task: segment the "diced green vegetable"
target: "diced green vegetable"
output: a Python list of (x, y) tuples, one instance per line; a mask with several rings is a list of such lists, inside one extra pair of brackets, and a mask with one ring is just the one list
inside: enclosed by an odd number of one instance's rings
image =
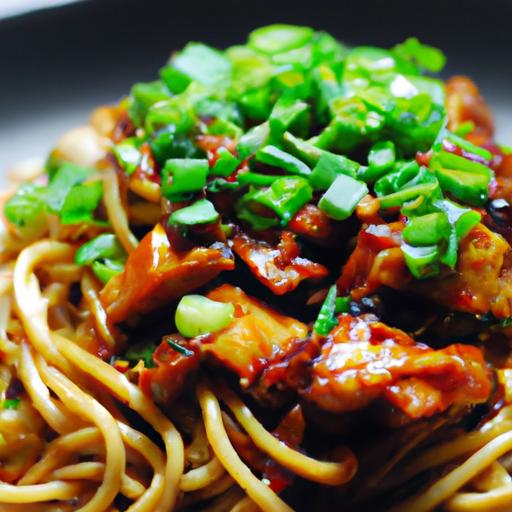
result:
[(165, 86), (161, 81), (153, 81), (155, 82), (143, 83), (143, 82), (135, 84), (132, 88), (130, 98), (129, 114), (135, 124), (139, 125), (142, 124), (149, 109), (155, 103), (168, 99), (170, 96), (169, 92)]
[(236, 170), (240, 163), (240, 162), (227, 148), (221, 147), (217, 152), (217, 159), (214, 165), (211, 169), (211, 174), (215, 176), (221, 176), (225, 177), (229, 176)]
[(420, 167), (415, 160), (407, 162), (403, 162), (396, 164), (393, 171), (388, 173), (377, 180), (374, 185), (374, 190), (378, 196), (382, 196), (396, 192), (397, 192), (415, 177), (420, 170)]
[(360, 200), (368, 193), (368, 189), (365, 183), (354, 179), (349, 176), (339, 175), (319, 201), (318, 206), (323, 211), (330, 217), (336, 220), (343, 220), (347, 218), (352, 214)]
[(188, 226), (213, 223), (219, 219), (219, 214), (212, 203), (206, 199), (200, 199), (191, 205), (175, 211), (169, 216), (169, 224)]
[(242, 185), (246, 185), (246, 184), (259, 186), (266, 187), (264, 186), (270, 186), (279, 176), (262, 174), (250, 172), (244, 172), (237, 175), (238, 182)]
[(446, 139), (450, 142), (454, 144), (466, 152), (471, 154), (480, 156), (484, 160), (488, 162), (492, 160), (493, 156), (492, 153), (484, 148), (480, 147), (461, 137), (455, 134), (448, 132)]
[(7, 220), (18, 227), (23, 229), (23, 232), (30, 232), (37, 234), (44, 225), (45, 221), (46, 202), (45, 201), (45, 187), (32, 183), (25, 183), (18, 188), (15, 194), (5, 203), (4, 210), (4, 214)]
[(20, 403), (21, 403), (21, 399), (19, 398), (15, 398), (13, 399), (4, 399), (2, 405), (3, 409), (17, 409)]
[(487, 202), (488, 196), (488, 189), (489, 181), (488, 177), (482, 174), (475, 174), (468, 172), (446, 169), (437, 169), (436, 175), (443, 190), (448, 192), (454, 197), (468, 204), (478, 206), (482, 206)]
[(345, 157), (328, 152), (323, 152), (314, 168), (313, 169), (309, 178), (311, 183), (315, 190), (325, 190), (329, 188), (339, 174), (344, 174), (353, 178), (357, 175), (354, 171), (354, 162)]
[(162, 194), (167, 198), (172, 200), (187, 194), (200, 191), (206, 184), (206, 179), (209, 168), (207, 159), (168, 159), (162, 171)]
[[(242, 197), (240, 207), (246, 206), (252, 203), (259, 203), (275, 213), (281, 220), (282, 225), (286, 225), (298, 211), (301, 207), (312, 199), (312, 190), (307, 180), (300, 177), (279, 177), (273, 181), (270, 187), (266, 188), (254, 188)], [(259, 229), (260, 223), (258, 220), (257, 225), (253, 224), (253, 229)]]
[(92, 269), (94, 273), (103, 284), (105, 284), (113, 277), (123, 272), (124, 268), (124, 264), (118, 261), (106, 259), (103, 262), (99, 261), (94, 261), (92, 264)]
[(170, 337), (167, 337), (166, 340), (170, 347), (177, 352), (186, 357), (192, 357), (194, 354), (194, 352), (188, 349), (177, 342)]
[(141, 359), (144, 363), (145, 368), (151, 368), (155, 367), (153, 359), (153, 354), (157, 347), (156, 343), (152, 342), (147, 342), (134, 345), (129, 348), (123, 356), (123, 358), (130, 362), (137, 364)]
[(231, 63), (221, 52), (204, 44), (191, 42), (183, 50), (177, 53), (172, 57), (169, 65), (175, 72), (173, 73), (165, 67), (162, 76), (171, 91), (178, 93), (182, 92), (187, 85), (194, 80), (201, 84), (208, 85), (218, 85), (228, 83), (231, 75)]
[(421, 43), (415, 38), (409, 38), (404, 42), (394, 47), (393, 51), (400, 57), (413, 62), (417, 64), (421, 67), (429, 71), (436, 73), (442, 70), (446, 61), (444, 54), (438, 49)]
[(330, 288), (319, 312), (313, 328), (316, 333), (322, 336), (327, 336), (338, 323), (336, 316), (335, 318), (336, 308), (336, 302), (337, 290), (336, 285), (330, 286)]
[(71, 190), (74, 186), (83, 182), (95, 172), (93, 170), (75, 165), (71, 163), (64, 163), (57, 171), (47, 187), (46, 198), (46, 202), (50, 211), (57, 214), (61, 212), (67, 197)]
[(442, 240), (449, 237), (450, 233), (450, 225), (446, 214), (441, 212), (437, 212), (411, 218), (402, 233), (404, 240), (409, 244), (415, 246), (427, 246), (437, 244)]
[(308, 112), (309, 107), (307, 103), (283, 95), (275, 104), (270, 116), (269, 121), (270, 129), (274, 137), (281, 137), (287, 129), (301, 119), (303, 120), (301, 129), (298, 131), (303, 131), (307, 126), (305, 125), (307, 118), (303, 115)]
[(303, 27), (281, 24), (276, 24), (259, 28), (250, 33), (248, 41), (248, 45), (255, 50), (271, 55), (291, 50), (299, 47), (309, 42), (313, 35), (313, 30), (308, 27)]
[(311, 169), (302, 161), (290, 154), (276, 147), (277, 146), (268, 145), (259, 150), (256, 154), (256, 160), (263, 163), (282, 169), (288, 172), (299, 176), (308, 177), (311, 173)]
[(430, 277), (439, 273), (439, 251), (436, 245), (424, 247), (416, 247), (406, 244), (402, 244), (401, 247), (407, 266), (413, 276), (418, 279), (424, 279)]
[(337, 297), (335, 301), (335, 312), (336, 314), (349, 312), (350, 308), (351, 298), (350, 296), (345, 296), (343, 297)]
[(75, 255), (75, 262), (79, 265), (88, 265), (96, 260), (105, 259), (111, 259), (124, 261), (126, 258), (126, 254), (122, 246), (114, 234), (108, 233), (100, 235), (93, 239), (83, 244), (78, 250)]
[(182, 336), (190, 338), (209, 333), (216, 332), (228, 326), (232, 321), (234, 317), (234, 308), (233, 304), (214, 301), (200, 295), (185, 295), (180, 301), (177, 307), (175, 315), (175, 323), (178, 330)]
[(253, 155), (263, 146), (268, 142), (270, 133), (269, 122), (264, 123), (256, 126), (247, 131), (240, 139), (237, 147), (240, 159), (244, 159)]
[(140, 143), (136, 138), (132, 137), (124, 140), (118, 144), (113, 146), (112, 150), (120, 166), (128, 175), (132, 174), (139, 165), (141, 160), (141, 154), (139, 150)]
[(359, 173), (359, 178), (367, 182), (372, 182), (378, 179), (393, 167), (396, 158), (395, 151), (395, 144), (391, 141), (377, 142), (371, 149), (368, 156), (368, 168), (364, 169), (364, 171)]
[(429, 197), (440, 187), (437, 183), (426, 183), (408, 187), (394, 193), (381, 197), (380, 198), (380, 205), (382, 209), (397, 207), (402, 205), (406, 202), (423, 195)]
[(77, 224), (85, 222), (94, 222), (94, 213), (100, 202), (103, 192), (103, 184), (101, 180), (73, 186), (67, 195), (60, 211), (60, 217), (62, 224)]

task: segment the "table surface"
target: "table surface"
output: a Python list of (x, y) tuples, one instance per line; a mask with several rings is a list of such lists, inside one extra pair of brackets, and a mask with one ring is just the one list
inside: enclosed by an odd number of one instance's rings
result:
[(412, 35), (444, 49), (448, 57), (447, 74), (467, 74), (475, 78), (495, 114), (499, 141), (512, 146), (512, 93), (508, 85), (512, 82), (512, 32), (507, 25), (512, 15), (512, 2), (488, 0), (489, 7), (483, 12), (480, 1), (466, 0), (463, 12), (449, 1), (433, 0), (421, 6), (405, 2), (359, 2), (349, 7), (342, 2), (316, 1), (317, 9), (311, 12), (295, 2), (260, 0), (257, 11), (248, 16), (243, 1), (223, 0), (223, 11), (213, 2), (178, 3), (155, 0), (91, 0), (0, 21), (0, 171), (19, 160), (46, 155), (61, 133), (72, 127), (84, 123), (95, 106), (114, 102), (128, 91), (133, 81), (153, 79), (173, 48), (179, 48), (189, 40), (201, 40), (215, 45), (226, 46), (243, 40), (248, 31), (256, 26), (277, 21), (308, 24), (327, 30), (349, 44), (370, 44), (390, 46)]

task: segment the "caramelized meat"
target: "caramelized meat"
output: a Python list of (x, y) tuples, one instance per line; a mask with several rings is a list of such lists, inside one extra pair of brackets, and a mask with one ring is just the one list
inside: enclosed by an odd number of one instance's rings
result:
[(337, 285), (341, 293), (351, 293), (353, 298), (357, 300), (374, 292), (383, 284), (395, 289), (401, 289), (411, 278), (404, 261), (400, 247), (401, 235), (404, 225), (400, 221), (389, 224), (372, 225), (360, 231), (356, 247), (346, 263), (338, 280)]
[(479, 89), (472, 80), (464, 76), (456, 76), (447, 81), (446, 86), (446, 106), (449, 122), (447, 127), (451, 130), (455, 130), (462, 122), (471, 121), (475, 124), (475, 130), (470, 134), (469, 138), (475, 143), (482, 145), (489, 141), (492, 137), (494, 130), (494, 125), (491, 111), (480, 94)]
[(233, 239), (233, 250), (247, 265), (256, 278), (276, 295), (282, 295), (295, 290), (303, 279), (320, 278), (327, 276), (328, 270), (322, 265), (311, 261), (300, 256), (298, 245), (293, 234), (284, 230), (281, 235), (281, 241), (275, 249), (266, 242), (255, 240), (244, 234), (237, 234)]
[(215, 244), (210, 247), (196, 247), (186, 252), (178, 253), (174, 251), (162, 226), (157, 224), (153, 230), (147, 234), (127, 260), (123, 273), (112, 278), (101, 292), (101, 300), (107, 311), (109, 320), (113, 323), (121, 322), (134, 315), (145, 313), (154, 310), (211, 281), (223, 270), (233, 270), (234, 262), (229, 251), (224, 244)]
[(437, 279), (431, 283), (427, 281), (414, 283), (412, 289), (422, 294), (426, 294), (436, 301), (457, 310), (477, 314), (483, 314), (490, 311), (498, 318), (504, 318), (510, 316), (511, 312), (512, 288), (510, 281), (510, 247), (503, 237), (480, 224), (474, 228), (466, 238), (460, 242), (459, 256), (456, 273), (442, 279)]
[(235, 305), (235, 320), (223, 330), (203, 338), (198, 339), (202, 351), (211, 355), (220, 363), (239, 375), (245, 385), (252, 383), (256, 377), (270, 362), (282, 358), (295, 345), (296, 341), (304, 338), (307, 334), (307, 326), (295, 319), (281, 315), (255, 299), (247, 295), (240, 289), (225, 284), (209, 293), (208, 298), (221, 302), (229, 302)]
[(337, 284), (341, 293), (350, 293), (356, 301), (374, 292), (382, 285), (398, 290), (406, 290), (431, 299), (458, 311), (476, 314), (491, 312), (498, 318), (505, 318), (512, 315), (512, 252), (510, 246), (502, 236), (490, 230), (482, 224), (475, 227), (460, 243), (457, 266), (454, 272), (446, 271), (437, 277), (424, 280), (413, 280), (406, 267), (400, 247), (402, 222), (388, 224), (372, 225), (360, 232), (356, 247), (343, 269)]
[[(189, 343), (181, 352), (175, 349), (169, 342), (168, 337), (165, 337), (160, 345), (158, 346), (153, 355), (154, 368), (144, 368), (141, 373), (139, 379), (139, 386), (145, 393), (158, 403), (166, 405), (170, 404), (177, 395), (181, 393), (185, 384), (190, 377), (194, 375), (199, 366), (200, 360), (199, 350)], [(179, 343), (182, 347), (185, 341), (180, 339)], [(178, 342), (174, 336), (172, 341)]]
[(356, 318), (345, 314), (339, 317), (339, 324), (332, 332), (321, 348), (319, 356), (312, 361), (310, 385), (301, 391), (305, 398), (324, 410), (337, 413), (353, 411), (366, 407), (377, 400), (384, 400), (393, 408), (415, 420), (442, 412), (453, 405), (470, 405), (487, 401), (492, 390), (492, 375), (485, 362), (481, 351), (476, 347), (456, 344), (441, 350), (434, 350), (423, 344), (417, 343), (405, 333), (376, 321), (369, 315)]

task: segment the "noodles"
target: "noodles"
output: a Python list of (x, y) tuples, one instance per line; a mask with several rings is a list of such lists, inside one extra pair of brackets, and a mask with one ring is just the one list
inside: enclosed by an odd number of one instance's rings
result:
[(261, 424), (257, 421), (246, 406), (228, 390), (224, 390), (220, 395), (234, 414), (239, 423), (244, 427), (258, 447), (271, 455), (273, 459), (297, 474), (310, 480), (329, 485), (340, 485), (351, 479), (355, 473), (357, 463), (353, 455), (347, 451), (345, 462), (339, 463), (322, 462), (303, 455), (291, 449), (277, 439), (264, 429)]
[(118, 238), (127, 252), (132, 252), (137, 245), (138, 241), (130, 230), (126, 213), (121, 203), (119, 188), (116, 173), (109, 169), (104, 171), (103, 178), (105, 192), (104, 199), (108, 215), (112, 223), (113, 228)]
[(204, 384), (200, 384), (197, 391), (198, 395), (198, 399), (202, 409), (208, 438), (215, 453), (226, 469), (253, 501), (264, 510), (273, 510), (276, 512), (292, 510), (263, 483), (255, 477), (240, 459), (230, 442), (223, 426), (219, 404), (215, 396)]

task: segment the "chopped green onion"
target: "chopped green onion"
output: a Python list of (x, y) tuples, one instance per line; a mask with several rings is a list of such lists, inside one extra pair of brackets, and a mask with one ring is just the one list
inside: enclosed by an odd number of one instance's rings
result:
[(482, 175), (486, 177), (490, 180), (493, 176), (493, 172), (485, 165), (468, 159), (458, 155), (444, 151), (440, 151), (433, 156), (430, 163), (431, 168), (435, 170), (442, 168), (451, 170), (462, 171), (473, 174)]
[(288, 172), (299, 176), (308, 177), (311, 173), (311, 169), (302, 161), (290, 154), (272, 145), (268, 145), (261, 149), (256, 154), (256, 160), (263, 163), (282, 169)]
[(397, 192), (380, 197), (380, 207), (383, 209), (391, 208), (400, 206), (407, 202), (420, 196), (431, 196), (439, 187), (438, 183), (426, 183), (404, 188)]
[(374, 185), (374, 190), (378, 196), (382, 196), (393, 193), (398, 191), (417, 175), (420, 170), (419, 166), (415, 160), (407, 162), (396, 163), (393, 171), (388, 173), (377, 180)]
[(103, 284), (105, 284), (113, 277), (123, 272), (124, 268), (124, 264), (119, 261), (107, 259), (101, 261), (94, 261), (92, 264), (92, 269), (94, 273)]
[(191, 205), (175, 211), (169, 216), (169, 224), (174, 225), (189, 226), (212, 223), (218, 220), (220, 216), (211, 202), (206, 199), (200, 199)]
[(168, 159), (162, 171), (162, 194), (167, 198), (172, 200), (178, 197), (194, 192), (199, 192), (206, 184), (206, 179), (209, 168), (207, 159)]
[(84, 222), (94, 222), (94, 213), (100, 202), (103, 192), (103, 184), (100, 180), (73, 186), (67, 195), (59, 213), (62, 224), (78, 224)]
[(391, 141), (383, 141), (375, 144), (371, 149), (368, 156), (368, 168), (359, 174), (359, 178), (367, 182), (372, 182), (376, 180), (392, 168), (395, 162), (395, 144)]
[(226, 147), (222, 147), (217, 150), (217, 155), (218, 157), (214, 165), (211, 170), (211, 174), (215, 176), (221, 176), (225, 177), (229, 176), (239, 167), (240, 162)]
[[(304, 178), (298, 177), (279, 177), (267, 188), (253, 189), (243, 196), (241, 200), (241, 206), (248, 205), (252, 203), (258, 203), (275, 212), (282, 221), (282, 225), (286, 225), (299, 210), (308, 202), (312, 199), (312, 190), (308, 182)], [(258, 228), (253, 224), (254, 230)]]
[(401, 247), (408, 268), (413, 276), (418, 279), (424, 279), (430, 277), (439, 273), (439, 251), (436, 245), (424, 247), (416, 247), (403, 243)]
[(343, 297), (337, 297), (335, 301), (335, 312), (336, 314), (341, 313), (345, 313), (349, 312), (350, 308), (351, 298), (350, 296), (345, 296)]
[(71, 190), (74, 186), (83, 182), (95, 172), (93, 170), (70, 163), (64, 163), (57, 171), (47, 187), (46, 200), (49, 209), (54, 213), (60, 213), (63, 207), (67, 197)]
[[(275, 137), (282, 137), (285, 131), (298, 120), (301, 118), (303, 119), (309, 108), (308, 104), (302, 101), (291, 98), (283, 95), (275, 104), (269, 119), (269, 124), (271, 132)], [(303, 121), (302, 128), (306, 127)], [(298, 131), (305, 131), (303, 129)]]
[(475, 123), (472, 121), (468, 120), (461, 123), (457, 126), (454, 132), (458, 137), (465, 137), (475, 129)]
[(278, 176), (249, 172), (244, 172), (237, 175), (238, 182), (242, 185), (247, 185), (245, 184), (260, 186), (264, 187), (269, 186), (278, 178)]
[(142, 124), (150, 107), (156, 103), (168, 99), (170, 96), (169, 92), (161, 81), (155, 81), (153, 82), (145, 83), (141, 82), (134, 85), (131, 90), (129, 112), (130, 116), (136, 125)]
[(142, 157), (139, 149), (140, 143), (136, 138), (132, 137), (124, 140), (118, 144), (113, 146), (112, 151), (122, 169), (129, 175), (133, 173), (139, 165)]
[(15, 398), (13, 399), (7, 399), (3, 400), (3, 404), (2, 405), (3, 409), (17, 409), (20, 403), (21, 403), (21, 399), (19, 398)]
[(237, 147), (239, 156), (242, 160), (253, 155), (263, 146), (267, 143), (270, 134), (269, 123), (267, 121), (252, 128), (245, 133), (240, 139)]
[(409, 244), (415, 246), (427, 246), (437, 244), (442, 240), (448, 238), (450, 234), (450, 224), (446, 214), (441, 212), (432, 213), (411, 218), (402, 233), (404, 240)]
[(194, 354), (194, 352), (188, 349), (177, 342), (170, 337), (167, 337), (167, 342), (171, 348), (182, 355), (186, 357), (192, 357)]
[(446, 139), (460, 148), (469, 153), (479, 156), (484, 160), (488, 162), (492, 160), (493, 156), (491, 152), (485, 149), (474, 144), (467, 140), (460, 137), (455, 134), (448, 132)]
[(369, 192), (366, 184), (351, 177), (340, 174), (321, 198), (318, 204), (319, 208), (326, 213), (326, 215), (336, 220), (343, 220), (347, 218), (352, 214), (360, 200)]
[(336, 309), (336, 302), (337, 290), (336, 285), (331, 286), (321, 307), (313, 328), (316, 333), (322, 336), (327, 336), (338, 323), (338, 319), (335, 317)]
[(275, 24), (259, 28), (250, 33), (248, 40), (249, 47), (266, 54), (275, 54), (291, 50), (302, 46), (310, 41), (314, 33), (312, 29), (308, 27), (304, 27), (282, 24)]
[(123, 356), (123, 358), (133, 363), (137, 364), (141, 359), (144, 363), (145, 368), (154, 368), (155, 366), (153, 359), (153, 354), (157, 347), (155, 342), (147, 342), (135, 345), (129, 348)]
[(350, 164), (354, 162), (344, 157), (328, 152), (323, 152), (314, 168), (313, 169), (309, 178), (310, 182), (315, 190), (325, 190), (329, 188), (339, 174), (344, 174), (353, 178), (355, 178), (355, 172), (353, 172), (354, 167)]
[(442, 70), (446, 62), (446, 58), (442, 52), (436, 48), (421, 43), (415, 38), (409, 38), (404, 42), (394, 47), (393, 51), (398, 55), (403, 58), (414, 62), (426, 70), (436, 73)]
[(156, 103), (148, 109), (145, 119), (144, 127), (148, 134), (152, 134), (157, 131), (165, 128), (175, 133), (183, 134), (188, 132), (196, 124), (196, 116), (191, 106), (187, 101), (177, 96), (167, 100)]
[(45, 196), (46, 188), (33, 183), (23, 183), (17, 190), (14, 196), (8, 199), (4, 207), (4, 214), (7, 220), (28, 234), (32, 232), (35, 236), (44, 228), (46, 207)]
[(489, 178), (483, 174), (476, 174), (469, 172), (447, 169), (437, 169), (436, 175), (443, 190), (449, 192), (451, 195), (465, 203), (477, 206), (482, 206), (487, 202), (488, 194)]
[(164, 68), (162, 75), (170, 90), (177, 93), (182, 92), (188, 83), (187, 82), (195, 81), (201, 84), (208, 85), (220, 85), (229, 82), (231, 73), (231, 63), (222, 53), (215, 49), (200, 43), (191, 42), (183, 50), (177, 53), (172, 57), (169, 66), (176, 72), (172, 73), (168, 68)]
[(183, 337), (192, 338), (204, 334), (216, 332), (228, 326), (232, 321), (234, 317), (234, 308), (233, 304), (214, 301), (200, 295), (185, 295), (180, 301), (177, 307), (175, 315), (175, 323), (178, 330)]
[(105, 233), (100, 235), (93, 239), (83, 244), (78, 250), (75, 255), (75, 262), (79, 265), (91, 265), (95, 260), (108, 259), (123, 261), (128, 257), (122, 246), (114, 234), (109, 234)]

